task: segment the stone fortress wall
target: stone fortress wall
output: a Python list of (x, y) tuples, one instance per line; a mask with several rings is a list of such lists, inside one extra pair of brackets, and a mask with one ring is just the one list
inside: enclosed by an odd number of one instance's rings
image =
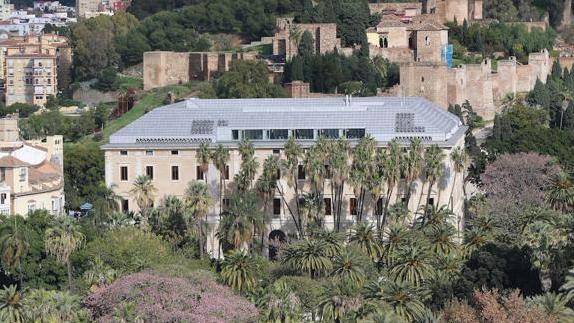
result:
[(533, 89), (537, 79), (545, 83), (551, 71), (552, 61), (547, 50), (537, 53), (530, 53), (528, 65), (522, 65), (513, 57), (499, 61), (497, 71), (493, 72), (491, 67), (492, 63), (490, 59), (486, 59), (482, 63), (461, 65), (450, 69), (443, 63), (424, 63), (414, 62), (401, 65), (401, 73), (399, 90), (402, 95), (409, 96), (421, 96), (425, 97), (446, 109), (449, 104), (461, 104), (468, 100), (478, 114), (487, 120), (492, 120), (498, 111), (498, 107), (508, 94), (514, 95), (520, 92), (527, 92)]
[(188, 83), (192, 80), (203, 80), (208, 81), (217, 75), (229, 70), (232, 63), (237, 60), (256, 60), (256, 53), (252, 52), (229, 53), (225, 52), (183, 52), (155, 51), (144, 53), (143, 73), (144, 83), (144, 90), (148, 90), (171, 85)]

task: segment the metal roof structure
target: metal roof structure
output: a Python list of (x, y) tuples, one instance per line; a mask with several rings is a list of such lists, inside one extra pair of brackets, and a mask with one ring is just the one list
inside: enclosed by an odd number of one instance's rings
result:
[(194, 98), (154, 109), (127, 126), (112, 135), (109, 143), (102, 149), (124, 149), (193, 147), (203, 142), (235, 146), (242, 137), (250, 138), (255, 146), (280, 147), (284, 145), (286, 134), (305, 133), (297, 130), (305, 130), (309, 133), (315, 133), (313, 138), (298, 138), (303, 144), (307, 142), (311, 143), (321, 134), (328, 133), (336, 136), (357, 139), (356, 134), (369, 134), (382, 144), (395, 139), (410, 142), (411, 138), (418, 137), (426, 144), (438, 144), (442, 146), (451, 146), (463, 136), (466, 129), (457, 116), (449, 113), (427, 100), (419, 97), (347, 97), (337, 97), (302, 99), (200, 99)]

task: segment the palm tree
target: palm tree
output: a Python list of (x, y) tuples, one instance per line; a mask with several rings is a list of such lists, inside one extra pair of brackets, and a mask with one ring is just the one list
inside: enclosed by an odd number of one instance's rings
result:
[[(204, 182), (194, 181), (189, 183), (185, 193), (185, 206), (189, 214), (191, 214), (198, 224), (200, 259), (203, 259), (207, 234), (206, 236), (207, 230), (203, 227), (207, 225), (207, 215), (209, 211), (213, 206), (214, 202), (208, 187)], [(204, 219), (205, 223), (201, 224)], [(188, 218), (188, 225), (190, 222)]]
[(232, 244), (236, 248), (245, 248), (253, 240), (255, 233), (263, 233), (263, 216), (259, 209), (256, 195), (252, 192), (245, 192), (243, 193), (234, 195), (230, 202), (229, 211), (225, 213), (223, 218), (219, 225), (218, 232), (218, 237)]
[(423, 166), (423, 146), (419, 138), (411, 139), (411, 143), (407, 154), (404, 159), (404, 170), (407, 194), (406, 195), (406, 200), (405, 204), (408, 206), (410, 201), (414, 182), (420, 177)]
[(9, 272), (18, 269), (19, 273), (20, 286), (22, 286), (22, 277), (21, 262), (28, 250), (29, 246), (26, 236), (21, 228), (18, 227), (18, 223), (23, 219), (18, 216), (12, 216), (12, 221), (8, 220), (0, 229), (0, 250), (1, 254), (0, 258), (5, 271)]
[(0, 289), (0, 322), (13, 323), (25, 323), (25, 314), (22, 302), (22, 295), (18, 291), (16, 285), (11, 285), (8, 287), (4, 286), (3, 289)]
[(26, 313), (27, 320), (31, 322), (83, 322), (87, 320), (89, 314), (82, 308), (80, 297), (65, 291), (64, 292), (39, 289), (35, 289), (28, 292), (22, 302)]
[(349, 180), (354, 190), (354, 194), (357, 200), (357, 222), (362, 222), (365, 199), (369, 186), (369, 180), (371, 177), (371, 173), (375, 167), (376, 145), (376, 140), (371, 136), (364, 136), (359, 142), (353, 151), (353, 162), (349, 174)]
[(288, 246), (285, 251), (282, 259), (282, 263), (298, 270), (308, 273), (311, 278), (316, 277), (332, 269), (332, 262), (330, 258), (327, 254), (327, 250), (328, 248), (327, 243), (314, 239), (308, 239)]
[(150, 177), (141, 175), (135, 179), (132, 189), (130, 190), (130, 194), (134, 197), (142, 215), (144, 221), (147, 221), (148, 212), (153, 206), (153, 204), (157, 190), (154, 185)]
[(274, 196), (277, 189), (277, 182), (279, 179), (277, 174), (280, 170), (279, 165), (279, 160), (277, 156), (273, 155), (267, 157), (263, 164), (263, 170), (261, 176), (257, 180), (255, 187), (256, 190), (263, 199), (263, 226), (262, 224), (263, 231), (261, 237), (261, 254), (263, 254), (265, 249), (265, 240), (267, 236), (266, 228), (267, 228), (265, 223), (268, 214), (267, 209), (270, 201)]
[(303, 162), (306, 172), (306, 174), (310, 180), (311, 186), (311, 192), (317, 195), (322, 195), (322, 191), (324, 182), (326, 175), (325, 161), (328, 160), (326, 154), (327, 153), (326, 148), (328, 144), (325, 139), (319, 138), (315, 145), (306, 151)]
[(364, 252), (374, 261), (378, 261), (382, 255), (383, 250), (375, 234), (375, 230), (372, 225), (365, 223), (359, 223), (354, 227), (349, 236), (349, 242), (356, 245)]
[(232, 250), (225, 258), (222, 265), (220, 274), (224, 282), (232, 288), (238, 291), (251, 291), (255, 288), (256, 282), (256, 276), (257, 268), (253, 259), (249, 255), (248, 253), (242, 250)]
[(83, 275), (84, 280), (90, 288), (90, 291), (94, 292), (100, 288), (108, 285), (112, 283), (118, 276), (118, 272), (111, 267), (107, 265), (103, 262), (101, 258), (97, 257), (91, 263), (91, 269), (87, 270)]
[(463, 187), (464, 185), (464, 172), (468, 158), (466, 152), (461, 147), (455, 147), (451, 153), (451, 159), (453, 163), (454, 177), (449, 200), (449, 204), (452, 210), (454, 206), (453, 198), (454, 190), (456, 186), (457, 175), (460, 173), (463, 175)]
[[(425, 217), (427, 213), (433, 186), (440, 178), (443, 174), (444, 171), (443, 166), (443, 162), (445, 155), (443, 151), (436, 145), (432, 145), (426, 149), (424, 157), (425, 165), (425, 172), (426, 178), (429, 184), (428, 186), (427, 199), (424, 210)], [(426, 219), (423, 218), (423, 225)], [(440, 195), (440, 187), (439, 189), (439, 197)]]
[(456, 233), (456, 232), (453, 226), (447, 223), (441, 224), (434, 224), (426, 227), (424, 231), (425, 235), (430, 243), (430, 249), (434, 254), (445, 255), (449, 255), (457, 249), (457, 245), (454, 243), (453, 239)]
[(378, 300), (390, 305), (396, 315), (407, 321), (411, 322), (416, 321), (425, 315), (426, 309), (423, 302), (427, 299), (429, 295), (428, 291), (423, 288), (410, 285), (408, 282), (397, 282), (385, 279), (380, 279), (366, 286), (365, 297), (367, 299)]
[(211, 155), (212, 160), (215, 166), (219, 172), (219, 176), (220, 184), (219, 182), (220, 216), (223, 212), (223, 197), (225, 189), (225, 176), (226, 172), (227, 164), (230, 158), (229, 150), (220, 144)]
[(71, 254), (81, 245), (84, 239), (84, 235), (81, 233), (77, 224), (73, 219), (67, 217), (63, 217), (57, 219), (57, 220), (53, 227), (47, 229), (45, 233), (45, 247), (47, 254), (51, 255), (56, 257), (57, 261), (67, 266), (69, 291), (72, 291), (72, 271), (70, 259)]
[(385, 231), (384, 250), (383, 248), (384, 259), (387, 264), (391, 264), (395, 262), (401, 248), (411, 240), (412, 234), (407, 227), (401, 224), (391, 224)]
[(347, 316), (360, 309), (362, 303), (359, 295), (357, 295), (355, 288), (345, 281), (328, 284), (320, 298), (318, 306), (320, 310), (321, 321), (326, 322), (333, 322), (338, 323), (347, 321)]
[(570, 176), (564, 172), (560, 172), (552, 177), (551, 182), (548, 189), (547, 189), (545, 198), (548, 203), (557, 210), (566, 213), (574, 208), (574, 185), (572, 181)]
[(360, 258), (352, 248), (346, 248), (334, 258), (333, 265), (333, 269), (330, 275), (338, 280), (346, 280), (352, 285), (358, 288), (363, 286), (366, 279), (366, 275), (363, 269), (364, 263), (362, 263)]
[(331, 183), (332, 209), (333, 217), (335, 224), (335, 230), (340, 232), (341, 226), (341, 216), (342, 212), (343, 196), (346, 182), (349, 176), (349, 152), (350, 150), (348, 141), (344, 139), (339, 139), (330, 146), (330, 161)]
[(547, 314), (553, 317), (558, 318), (558, 322), (570, 322), (574, 321), (574, 310), (568, 307), (568, 305), (571, 299), (568, 295), (558, 294), (551, 292), (531, 298), (530, 301), (542, 310)]
[(117, 184), (113, 184), (108, 187), (104, 186), (100, 191), (100, 193), (104, 202), (104, 206), (105, 208), (104, 212), (107, 214), (120, 211), (120, 201), (122, 200), (121, 196), (120, 196), (115, 193), (115, 189), (117, 188)]
[(208, 143), (200, 143), (199, 148), (196, 152), (196, 160), (201, 170), (204, 179), (206, 184), (208, 183), (208, 176), (207, 176), (209, 168), (209, 164), (212, 158), (211, 152)]
[(265, 322), (282, 323), (297, 322), (301, 321), (302, 308), (300, 299), (297, 296), (293, 289), (286, 283), (282, 281), (276, 281), (270, 288), (266, 295), (260, 298), (262, 304), (256, 304), (261, 308), (265, 309), (263, 316)]
[(322, 222), (322, 217), (324, 209), (324, 203), (322, 195), (318, 193), (314, 192), (315, 193), (303, 193), (301, 201), (301, 208), (302, 212), (306, 215), (303, 219), (305, 221), (304, 226), (309, 223), (309, 220), (314, 220), (314, 223), (317, 227), (322, 228), (323, 220)]
[(278, 188), (281, 195), (294, 221), (294, 224), (300, 237), (304, 237), (304, 230), (302, 223), (301, 213), (299, 199), (300, 201), (300, 195), (298, 173), (300, 159), (303, 154), (301, 146), (295, 141), (294, 137), (290, 137), (286, 143), (284, 149), (286, 159), (283, 166), (287, 175), (287, 185), (293, 189), (296, 208), (296, 217), (294, 214), (285, 198), (285, 192), (280, 181)]
[(251, 188), (252, 183), (256, 175), (259, 164), (254, 157), (255, 151), (252, 143), (246, 140), (242, 140), (239, 146), (239, 150), (241, 157), (242, 162), (240, 172), (235, 176), (234, 180), (237, 186), (240, 191), (245, 191)]
[(389, 272), (394, 278), (396, 281), (405, 282), (415, 286), (421, 286), (424, 281), (431, 276), (433, 269), (430, 263), (429, 255), (426, 249), (418, 244), (411, 244), (400, 249), (395, 260), (391, 265)]
[(381, 232), (385, 228), (388, 209), (393, 192), (394, 188), (400, 180), (401, 176), (401, 170), (403, 167), (402, 163), (403, 163), (401, 151), (400, 147), (397, 141), (393, 139), (389, 144), (388, 150), (388, 154), (384, 160), (385, 161), (384, 166), (387, 190), (384, 209), (383, 214), (383, 218), (379, 229)]
[(571, 299), (574, 298), (574, 268), (570, 269), (566, 277), (565, 282), (560, 288), (560, 290), (566, 292), (568, 297)]

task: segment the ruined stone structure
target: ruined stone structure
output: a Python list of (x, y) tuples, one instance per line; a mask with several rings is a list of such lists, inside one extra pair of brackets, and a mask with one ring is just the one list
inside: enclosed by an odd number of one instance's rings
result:
[(410, 18), (406, 20), (400, 16), (392, 15), (384, 15), (380, 23), (375, 27), (367, 29), (367, 38), (369, 43), (371, 56), (382, 56), (394, 62), (410, 62), (414, 61), (423, 62), (442, 62), (441, 54), (443, 49), (448, 43), (448, 28), (434, 20), (419, 16)]
[(405, 3), (369, 3), (370, 14), (398, 14), (412, 17), (413, 16), (417, 16), (423, 14), (423, 4), (420, 2), (409, 2)]
[(464, 20), (470, 21), (483, 19), (483, 0), (422, 0), (423, 4), (423, 13), (432, 14), (436, 15), (439, 21), (444, 22), (453, 21), (455, 20), (461, 24)]
[(186, 83), (192, 80), (209, 80), (218, 75), (228, 70), (231, 64), (235, 60), (252, 60), (256, 59), (256, 54), (251, 52), (247, 53), (228, 53), (206, 52), (197, 52), (187, 53), (159, 51), (144, 53), (143, 73), (144, 79), (144, 90), (167, 86), (167, 85), (182, 84)]
[(311, 96), (310, 91), (310, 84), (302, 81), (292, 81), (294, 82), (284, 84), (284, 88), (289, 98), (308, 98)]
[(337, 27), (335, 23), (300, 24), (294, 23), (292, 18), (277, 18), (277, 33), (270, 39), (273, 46), (273, 54), (278, 55), (285, 56), (287, 60), (298, 53), (298, 39), (303, 33), (307, 31), (313, 36), (315, 47), (315, 52), (323, 54), (332, 52), (336, 49), (341, 48), (341, 40), (337, 36)]
[(492, 120), (497, 112), (497, 103), (504, 99), (507, 95), (530, 91), (534, 88), (537, 78), (546, 83), (547, 78), (551, 71), (552, 62), (547, 49), (539, 53), (530, 53), (528, 65), (522, 65), (513, 57), (498, 62), (498, 72), (492, 72), (491, 62), (488, 58), (480, 64), (468, 64), (449, 69), (444, 63), (429, 63), (413, 62), (401, 65), (400, 85), (399, 89), (401, 94), (407, 96), (421, 96), (425, 97), (446, 109), (449, 104), (461, 104), (468, 100), (478, 114), (487, 120)]

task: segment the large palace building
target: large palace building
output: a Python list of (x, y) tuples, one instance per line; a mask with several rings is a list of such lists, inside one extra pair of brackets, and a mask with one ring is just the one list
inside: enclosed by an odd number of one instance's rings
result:
[[(312, 99), (247, 99), (215, 100), (191, 99), (155, 109), (111, 136), (109, 144), (104, 145), (106, 184), (111, 187), (123, 198), (122, 207), (124, 211), (138, 211), (138, 207), (130, 191), (137, 176), (144, 175), (151, 177), (157, 190), (155, 206), (167, 195), (182, 197), (189, 182), (205, 179), (196, 159), (196, 151), (201, 143), (209, 143), (213, 149), (220, 144), (230, 149), (230, 158), (225, 177), (226, 187), (230, 189), (235, 174), (240, 170), (241, 160), (238, 148), (241, 139), (247, 139), (255, 146), (255, 157), (261, 166), (266, 157), (273, 154), (285, 159), (283, 148), (289, 137), (293, 136), (303, 148), (309, 147), (321, 136), (329, 138), (347, 138), (353, 147), (365, 135), (373, 136), (379, 147), (385, 148), (393, 138), (408, 147), (412, 138), (419, 138), (425, 146), (436, 145), (444, 150), (443, 176), (434, 186), (428, 202), (435, 205), (450, 205), (457, 217), (462, 216), (464, 199), (461, 176), (456, 177), (449, 151), (456, 147), (464, 147), (465, 128), (458, 118), (423, 98), (408, 97), (404, 98), (376, 97), (361, 98), (341, 97)], [(273, 207), (268, 210), (271, 220), (269, 232), (280, 230), (288, 234), (293, 232), (293, 224), (285, 203), (294, 204), (293, 193), (282, 200), (278, 192), (273, 201)], [(218, 223), (219, 197), (219, 174), (214, 165), (210, 165), (206, 178), (216, 203), (210, 215), (210, 226), (215, 229)], [(355, 216), (356, 198), (350, 185), (346, 185), (344, 196), (344, 212), (345, 226), (351, 225)], [(421, 178), (412, 188), (409, 209), (415, 212), (422, 198), (426, 203), (428, 185), (424, 185)], [(405, 197), (405, 181), (400, 181), (390, 201), (391, 205)], [(207, 247), (210, 252), (217, 250), (218, 241), (212, 231)], [(300, 188), (305, 191), (309, 178), (300, 166)], [(328, 227), (333, 225), (333, 218), (329, 207), (325, 212), (325, 223)], [(325, 179), (324, 199), (328, 204), (330, 197), (329, 179)], [(369, 221), (373, 219), (377, 203), (365, 203), (374, 206), (365, 212)], [(233, 192), (229, 190), (224, 193), (224, 202)], [(282, 186), (287, 187), (286, 179), (280, 178)]]

